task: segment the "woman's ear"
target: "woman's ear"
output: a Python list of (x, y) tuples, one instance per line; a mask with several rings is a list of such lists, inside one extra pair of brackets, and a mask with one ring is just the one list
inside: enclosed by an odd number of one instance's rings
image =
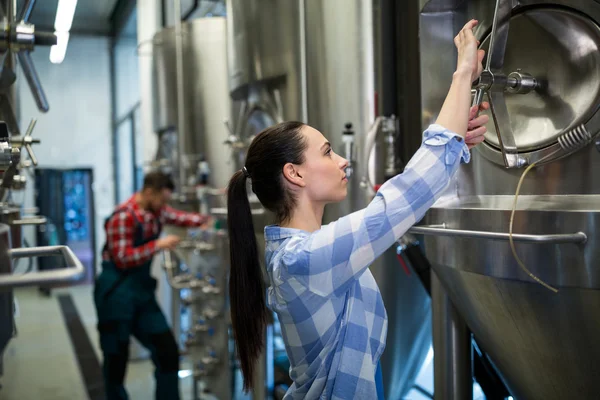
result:
[(283, 168), (283, 175), (287, 181), (294, 185), (301, 187), (307, 186), (303, 178), (299, 173), (299, 169), (295, 165), (291, 163), (286, 163)]

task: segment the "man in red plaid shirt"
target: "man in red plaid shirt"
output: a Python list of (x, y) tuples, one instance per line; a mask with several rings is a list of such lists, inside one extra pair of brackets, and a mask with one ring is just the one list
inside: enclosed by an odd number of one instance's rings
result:
[(179, 211), (168, 206), (174, 187), (172, 180), (165, 173), (153, 172), (145, 176), (143, 188), (124, 203), (118, 206), (114, 212), (106, 221), (105, 226), (107, 241), (103, 250), (102, 272), (96, 281), (94, 298), (98, 316), (98, 328), (100, 335), (100, 344), (104, 355), (103, 370), (107, 399), (128, 399), (127, 394), (123, 385), (129, 353), (129, 339), (132, 334), (150, 350), (155, 367), (156, 389), (156, 399), (179, 400), (178, 380), (179, 360), (178, 346), (167, 322), (155, 299), (156, 280), (150, 275), (151, 263), (154, 255), (163, 250), (172, 250), (180, 240), (178, 236), (170, 235), (159, 239), (163, 224), (169, 224), (186, 227), (197, 227), (206, 223), (210, 218), (199, 214)]

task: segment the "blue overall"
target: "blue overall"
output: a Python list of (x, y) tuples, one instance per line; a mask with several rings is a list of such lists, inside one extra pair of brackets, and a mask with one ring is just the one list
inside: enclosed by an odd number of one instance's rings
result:
[(383, 381), (381, 367), (381, 363), (379, 363), (376, 370), (375, 380), (378, 398), (378, 400), (383, 400), (385, 399), (384, 394)]
[[(104, 356), (103, 371), (107, 400), (127, 400), (128, 396), (123, 385), (129, 356), (129, 339), (131, 334), (150, 351), (155, 368), (156, 390), (155, 400), (179, 400), (178, 382), (179, 356), (178, 347), (165, 318), (155, 299), (156, 280), (150, 274), (151, 260), (133, 268), (119, 269), (112, 260), (102, 262), (102, 271), (95, 283), (94, 297), (98, 318), (98, 326), (101, 347)], [(157, 218), (158, 235), (144, 240), (143, 226), (133, 210), (122, 209), (115, 211), (114, 215), (119, 212), (131, 212), (136, 223), (133, 247), (138, 247), (158, 238), (161, 230), (161, 225)]]

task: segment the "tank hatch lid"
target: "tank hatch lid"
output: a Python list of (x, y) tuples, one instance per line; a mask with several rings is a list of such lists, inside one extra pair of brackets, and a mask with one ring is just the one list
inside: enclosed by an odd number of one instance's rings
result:
[[(561, 135), (587, 122), (596, 112), (600, 103), (600, 29), (594, 21), (585, 15), (565, 8), (551, 7), (547, 6), (522, 10), (511, 17), (503, 68), (506, 74), (516, 71), (524, 71), (538, 80), (535, 90), (525, 95), (506, 93), (505, 97), (516, 146), (519, 151), (535, 151), (555, 144)], [(489, 123), (485, 139), (487, 144), (500, 149), (500, 143), (493, 123)], [(481, 48), (487, 50), (490, 38), (490, 32), (482, 40)]]

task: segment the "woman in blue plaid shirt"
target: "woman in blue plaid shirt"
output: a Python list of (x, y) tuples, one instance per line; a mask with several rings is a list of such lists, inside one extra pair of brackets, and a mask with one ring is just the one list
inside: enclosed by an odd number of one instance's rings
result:
[(255, 364), (264, 346), (264, 331), (267, 319), (263, 282), (246, 186), (249, 178), (253, 190), (264, 207), (275, 213), (278, 224), (265, 227), (267, 270), (270, 282), (266, 300), (270, 308), (277, 313), (291, 366), (290, 375), (293, 382), (284, 399), (375, 399), (383, 397), (378, 364), (386, 342), (387, 316), (379, 290), (368, 266), (419, 220), (445, 189), (461, 162), (469, 162), (469, 148), (483, 141), (487, 116), (474, 119), (477, 109), (470, 109), (472, 82), (481, 74), (483, 55), (471, 30), (478, 22), (473, 20), (466, 24), (455, 39), (458, 55), (457, 67), (447, 97), (436, 122), (425, 131), (422, 145), (401, 174), (387, 181), (366, 208), (327, 225), (321, 226), (325, 204), (343, 200), (347, 193), (346, 160), (333, 152), (329, 143), (319, 131), (299, 122), (285, 122), (266, 129), (253, 140), (247, 154), (246, 165), (231, 178), (228, 190), (228, 202), (231, 268), (230, 293), (232, 323), (246, 391), (252, 386)]

